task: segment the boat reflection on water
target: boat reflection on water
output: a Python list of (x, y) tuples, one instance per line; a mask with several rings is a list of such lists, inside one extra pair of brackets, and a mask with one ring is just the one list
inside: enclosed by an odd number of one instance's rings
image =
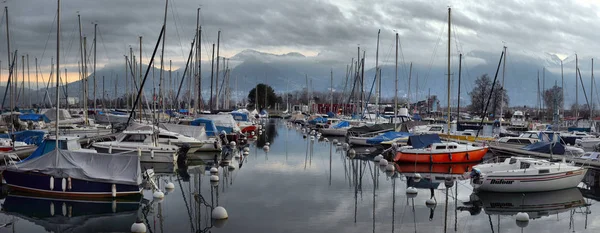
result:
[[(449, 179), (452, 180), (460, 180), (464, 179), (463, 174), (471, 170), (477, 163), (458, 163), (456, 164), (395, 164), (396, 170), (407, 178), (408, 187), (423, 188), (431, 188), (436, 189), (440, 183), (444, 182)], [(414, 177), (416, 176), (420, 176), (420, 178)]]
[[(469, 198), (470, 200), (464, 203), (466, 205), (457, 208), (460, 210), (469, 212), (473, 215), (478, 215), (483, 210), (488, 216), (492, 229), (494, 227), (490, 216), (497, 215), (499, 225), (501, 216), (513, 216), (522, 212), (528, 214), (529, 219), (538, 219), (554, 215), (558, 216), (560, 213), (569, 212), (569, 225), (574, 227), (572, 224), (574, 213), (580, 213), (589, 214), (590, 212), (582, 194), (578, 188), (572, 188), (568, 189), (545, 192), (523, 193), (512, 193), (482, 192), (472, 193)], [(520, 225), (517, 221), (517, 225), (522, 228), (527, 226), (527, 223)], [(586, 207), (581, 211), (576, 211), (580, 207)]]
[(9, 194), (6, 198), (2, 207), (2, 212), (28, 221), (43, 227), (46, 231), (53, 232), (129, 232), (132, 224), (136, 221), (141, 204), (141, 197), (133, 199), (113, 200), (95, 200), (91, 201), (83, 200), (71, 200), (36, 197), (18, 194)]

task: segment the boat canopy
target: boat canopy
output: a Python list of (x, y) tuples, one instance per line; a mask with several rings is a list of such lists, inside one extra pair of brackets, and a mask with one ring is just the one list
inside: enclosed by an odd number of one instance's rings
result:
[(190, 125), (197, 126), (204, 126), (207, 136), (211, 137), (212, 136), (217, 136), (219, 131), (217, 129), (213, 120), (207, 119), (199, 118), (190, 122)]
[[(19, 141), (24, 142), (28, 144), (33, 144), (38, 145), (38, 146), (42, 144), (46, 132), (38, 130), (26, 130), (24, 131), (14, 132), (15, 141)], [(10, 138), (10, 134), (0, 134), (0, 138)]]
[(185, 136), (190, 137), (201, 140), (205, 140), (207, 135), (204, 126), (200, 126), (192, 127), (186, 125), (182, 125), (167, 123), (159, 123), (159, 127), (171, 132), (177, 133)]
[(348, 127), (350, 126), (350, 122), (346, 121), (340, 121), (339, 123), (331, 127), (336, 129), (341, 128)]
[(353, 127), (349, 129), (348, 130), (348, 134), (363, 134), (373, 132), (383, 131), (387, 130), (390, 131), (395, 129), (395, 124), (391, 123), (385, 123), (383, 124), (379, 124), (368, 126)]
[(420, 135), (416, 135), (410, 136), (408, 140), (407, 145), (409, 145), (416, 149), (425, 148), (429, 146), (434, 143), (441, 143), (441, 140), (438, 134), (422, 134)]
[(231, 112), (230, 114), (232, 115), (235, 121), (249, 121), (249, 118), (247, 113), (239, 112)]
[(47, 116), (43, 114), (39, 114), (27, 113), (28, 114), (23, 114), (19, 116), (19, 119), (22, 121), (44, 121), (45, 123), (49, 123), (50, 121), (50, 120)]
[(219, 132), (224, 131), (228, 134), (234, 132), (240, 132), (240, 129), (233, 117), (232, 115), (228, 114), (218, 114), (216, 115), (212, 114), (209, 114), (205, 115), (200, 115), (200, 119), (208, 119), (213, 121), (218, 131)]
[(10, 166), (5, 169), (17, 172), (37, 172), (57, 178), (71, 178), (99, 182), (129, 185), (140, 185), (142, 181), (141, 174), (141, 169), (138, 155), (116, 154), (93, 153), (87, 152), (63, 150), (53, 150), (41, 156), (31, 159), (22, 161), (15, 166)]
[(336, 116), (336, 114), (330, 111), (328, 113), (327, 111), (327, 116), (330, 118), (332, 118)]
[(321, 117), (317, 117), (308, 121), (309, 124), (314, 124), (312, 125), (319, 123), (327, 123), (327, 118)]
[(388, 141), (398, 138), (407, 137), (413, 134), (409, 133), (401, 132), (389, 131), (391, 132), (386, 132), (377, 136), (366, 140), (367, 143), (370, 144), (380, 144), (381, 142)]
[(551, 154), (556, 154), (561, 155), (565, 154), (565, 147), (561, 143), (555, 142), (540, 141), (526, 146), (521, 149), (534, 152), (536, 152)]

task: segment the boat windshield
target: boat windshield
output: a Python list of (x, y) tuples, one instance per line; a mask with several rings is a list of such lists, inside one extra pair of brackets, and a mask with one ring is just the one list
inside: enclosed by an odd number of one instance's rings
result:
[(520, 169), (528, 169), (530, 166), (530, 164), (526, 162), (521, 162), (520, 167)]
[(146, 140), (147, 136), (148, 135), (142, 134), (129, 134), (125, 136), (122, 141), (125, 142), (144, 142)]
[(438, 126), (434, 126), (430, 128), (429, 131), (441, 131), (442, 129), (442, 127)]

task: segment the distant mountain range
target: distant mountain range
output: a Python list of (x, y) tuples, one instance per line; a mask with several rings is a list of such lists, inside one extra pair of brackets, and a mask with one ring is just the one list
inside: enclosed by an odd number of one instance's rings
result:
[[(330, 86), (330, 71), (334, 74), (334, 91), (342, 91), (345, 83), (346, 64), (333, 65), (329, 62), (324, 62), (320, 55), (308, 57), (296, 52), (279, 55), (247, 49), (229, 58), (232, 69), (230, 83), (234, 92), (234, 97), (244, 98), (257, 83), (268, 83), (279, 93), (289, 91), (300, 90), (307, 85), (307, 77), (313, 91), (326, 91)], [(505, 84), (510, 100), (510, 106), (535, 106), (537, 99), (538, 80), (536, 72), (540, 72), (540, 89), (549, 88), (556, 82), (560, 87), (561, 79), (560, 58), (553, 54), (522, 51), (509, 52), (506, 67)], [(446, 105), (447, 85), (446, 67), (441, 65), (432, 65), (414, 64), (411, 83), (411, 99), (423, 99), (430, 93), (438, 96), (443, 105)], [(464, 56), (461, 85), (461, 105), (468, 105), (470, 101), (468, 94), (474, 86), (475, 78), (487, 73), (493, 80), (498, 64), (500, 51), (496, 54), (480, 51), (472, 51)], [(97, 86), (97, 96), (101, 96), (103, 85), (108, 99), (116, 95), (122, 96), (125, 92), (124, 67), (115, 63), (99, 69), (96, 74)], [(575, 102), (575, 56), (563, 59), (565, 94), (565, 107)], [(394, 66), (385, 65), (381, 67), (382, 79), (382, 96), (390, 98), (394, 96)], [(579, 58), (579, 65), (588, 97), (590, 93), (590, 58)], [(408, 92), (408, 65), (399, 64), (399, 96), (405, 96)], [(453, 58), (452, 69), (452, 93), (451, 105), (457, 105), (458, 68), (458, 59)], [(208, 97), (210, 82), (210, 63), (203, 61), (202, 82), (203, 96)], [(158, 90), (159, 68), (154, 71), (154, 80), (151, 72), (143, 90), (148, 94), (152, 93), (155, 84)], [(365, 71), (365, 90), (370, 92), (375, 74), (375, 68), (371, 67)], [(69, 96), (81, 96), (81, 83), (77, 81), (68, 84)], [(168, 86), (178, 88), (184, 68), (172, 72), (172, 82)], [(585, 98), (579, 83), (579, 104), (585, 104)], [(40, 92), (26, 90), (26, 96), (37, 96)], [(502, 82), (502, 68), (501, 66), (497, 82)], [(352, 79), (347, 86), (348, 91), (352, 86)], [(0, 87), (0, 95), (3, 95), (4, 87)], [(188, 86), (186, 81), (183, 86), (186, 92)], [(53, 97), (54, 89), (50, 88), (49, 92)], [(222, 82), (223, 69), (219, 74)], [(165, 71), (166, 80), (168, 81), (168, 71)], [(91, 74), (89, 88), (92, 89)], [(600, 98), (594, 97), (596, 104)], [(547, 68), (544, 76), (543, 67)]]

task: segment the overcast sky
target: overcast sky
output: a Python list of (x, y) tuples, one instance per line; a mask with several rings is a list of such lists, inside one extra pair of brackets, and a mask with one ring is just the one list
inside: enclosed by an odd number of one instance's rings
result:
[[(377, 1), (347, 0), (324, 1), (314, 0), (215, 0), (209, 1), (169, 0), (165, 59), (174, 61), (174, 69), (182, 66), (188, 52), (196, 24), (197, 8), (201, 7), (200, 20), (203, 30), (202, 40), (203, 56), (205, 60), (209, 57), (211, 44), (216, 42), (218, 29), (222, 30), (221, 54), (228, 57), (246, 49), (275, 53), (299, 52), (325, 62), (348, 63), (352, 57), (356, 57), (356, 47), (366, 50), (369, 64), (374, 63), (377, 30), (381, 29), (380, 62), (393, 62), (394, 31), (399, 32), (404, 60), (427, 65), (431, 60), (442, 63), (446, 55), (448, 6), (452, 6), (453, 54), (460, 52), (466, 53), (476, 50), (499, 53), (504, 43), (515, 53), (545, 53), (556, 54), (563, 58), (577, 52), (580, 56), (594, 57), (594, 51), (600, 51), (600, 28), (598, 11), (600, 3), (593, 1), (512, 1), (429, 1), (381, 0)], [(108, 64), (122, 65), (130, 45), (138, 55), (138, 37), (143, 36), (144, 62), (148, 60), (158, 36), (163, 19), (165, 0), (62, 0), (61, 19), (61, 64), (67, 64), (71, 80), (75, 79), (79, 57), (78, 45), (77, 14), (81, 14), (84, 35), (88, 37), (88, 49), (93, 39), (93, 23), (98, 23), (97, 50), (98, 68)], [(50, 58), (56, 56), (56, 0), (8, 0), (0, 4), (8, 7), (11, 42), (11, 50), (18, 50), (19, 56), (29, 53), (32, 73), (34, 69), (33, 57), (37, 57), (46, 75), (49, 71)], [(5, 16), (2, 12), (0, 36), (0, 58), (5, 81), (7, 57)]]

